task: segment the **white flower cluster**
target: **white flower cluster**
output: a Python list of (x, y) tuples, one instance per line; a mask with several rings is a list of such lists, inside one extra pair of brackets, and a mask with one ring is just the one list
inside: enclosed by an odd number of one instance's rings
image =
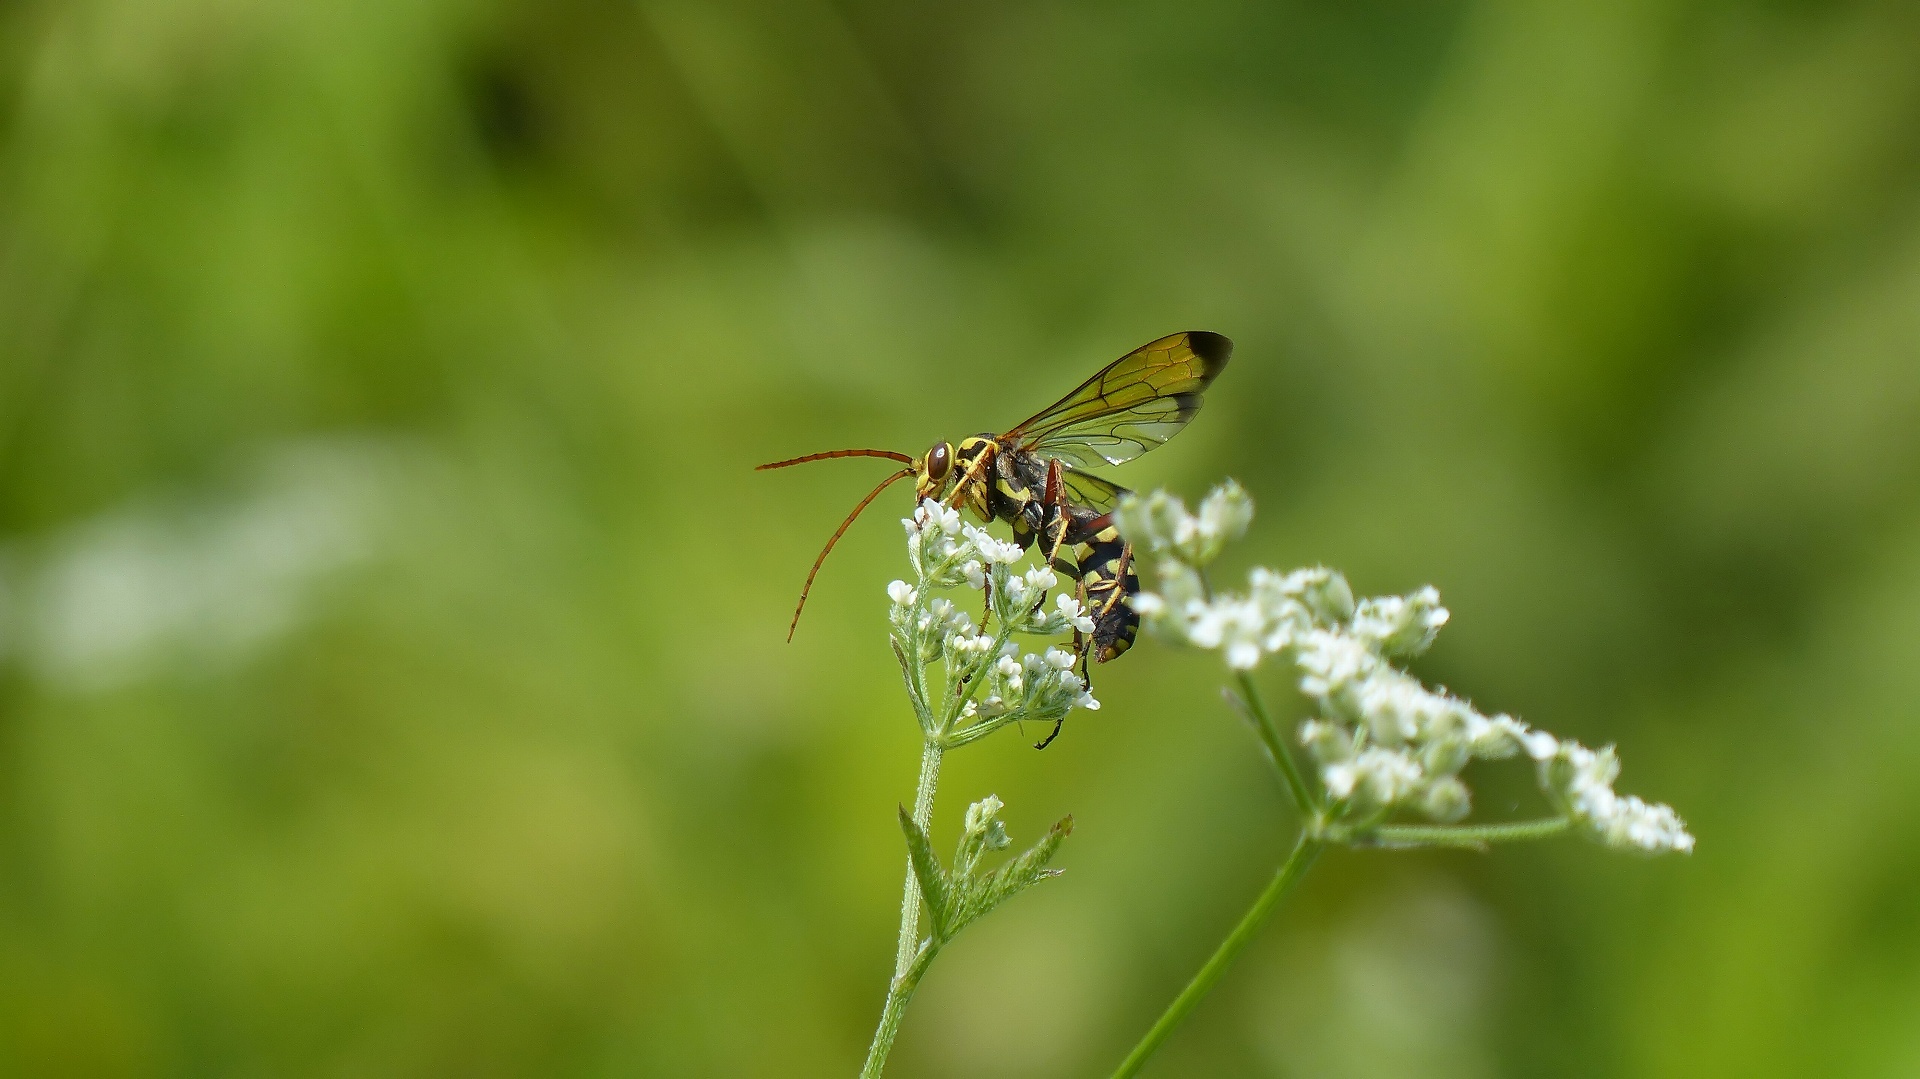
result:
[(1072, 669), (1076, 661), (1074, 653), (1050, 646), (1040, 655), (1029, 653), (1016, 659), (1017, 648), (1008, 642), (990, 670), (986, 696), (979, 703), (978, 714), (985, 719), (1021, 712), (1037, 717), (1063, 715), (1074, 706), (1096, 711), (1101, 705), (1085, 688), (1085, 683)]
[(1537, 754), (1541, 785), (1570, 818), (1590, 829), (1611, 847), (1657, 853), (1669, 851), (1692, 852), (1695, 840), (1671, 806), (1646, 802), (1636, 796), (1618, 796), (1611, 787), (1621, 768), (1611, 745), (1595, 751), (1568, 740), (1557, 744), (1551, 754)]
[[(1051, 636), (1077, 629), (1084, 633), (1092, 632), (1093, 622), (1073, 595), (1058, 595), (1051, 610), (1045, 609), (1044, 596), (1060, 582), (1052, 569), (1041, 565), (1016, 574), (1011, 568), (1024, 554), (1017, 545), (998, 539), (984, 529), (962, 522), (957, 511), (928, 498), (902, 523), (907, 533), (908, 553), (918, 579), (917, 587), (896, 580), (887, 589), (896, 609), (918, 609), (922, 595), (930, 590), (964, 586), (974, 590), (988, 590), (992, 614), (1008, 632)], [(956, 634), (972, 627), (961, 622), (950, 622), (949, 629)]]
[(1292, 662), (1300, 691), (1317, 705), (1318, 716), (1303, 723), (1298, 736), (1315, 764), (1333, 816), (1362, 827), (1380, 823), (1393, 809), (1413, 810), (1442, 823), (1461, 820), (1471, 809), (1471, 794), (1459, 774), (1471, 760), (1509, 758), (1523, 752), (1538, 762), (1542, 790), (1569, 818), (1609, 846), (1653, 852), (1690, 850), (1694, 841), (1672, 809), (1613, 793), (1618, 764), (1611, 748), (1597, 752), (1531, 728), (1509, 715), (1487, 716), (1443, 690), (1430, 689), (1392, 662), (1423, 653), (1449, 618), (1431, 586), (1406, 595), (1356, 600), (1344, 576), (1321, 566), (1283, 574), (1255, 568), (1244, 594), (1211, 594), (1200, 572), (1221, 548), (1214, 538), (1236, 534), (1252, 516), (1244, 492), (1231, 482), (1209, 495), (1196, 517), (1176, 498), (1162, 494), (1122, 502), (1122, 532), (1139, 548), (1161, 553), (1158, 593), (1140, 593), (1131, 601), (1150, 630), (1181, 643), (1222, 651), (1228, 667), (1244, 673), (1272, 655)]
[(1142, 555), (1168, 555), (1190, 565), (1203, 566), (1215, 559), (1228, 541), (1243, 535), (1253, 519), (1253, 501), (1237, 483), (1229, 478), (1211, 492), (1202, 502), (1197, 514), (1190, 514), (1179, 497), (1160, 490), (1147, 496), (1126, 498), (1118, 510), (1120, 528)]
[[(1057, 636), (1076, 630), (1090, 634), (1094, 623), (1074, 596), (1060, 593), (1049, 607), (1045, 598), (1059, 583), (1056, 573), (1044, 566), (1014, 572), (1023, 551), (960, 519), (958, 512), (929, 498), (903, 523), (916, 584), (897, 580), (889, 584), (890, 624), (923, 723), (951, 734), (950, 744), (962, 744), (1008, 723), (1025, 720), (1053, 723), (1075, 707), (1096, 709), (1100, 706), (1074, 668), (1074, 654), (1051, 646), (1039, 654), (1021, 652), (1012, 635)], [(973, 624), (971, 617), (934, 591), (962, 586), (987, 592), (991, 629)], [(943, 661), (949, 693), (932, 694), (924, 684), (924, 667), (937, 657)]]

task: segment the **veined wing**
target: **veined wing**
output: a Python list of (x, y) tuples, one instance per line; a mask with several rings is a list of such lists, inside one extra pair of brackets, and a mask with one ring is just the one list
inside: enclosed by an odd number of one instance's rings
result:
[(1058, 402), (1001, 436), (1022, 448), (1075, 465), (1120, 464), (1139, 456), (1170, 439), (1196, 414), (1202, 404), (1202, 392), (1227, 364), (1233, 347), (1228, 337), (1205, 331), (1188, 331), (1156, 340), (1114, 361)]
[(1099, 477), (1073, 468), (1066, 468), (1062, 475), (1062, 483), (1066, 497), (1073, 504), (1091, 508), (1103, 513), (1114, 509), (1120, 498), (1128, 490)]

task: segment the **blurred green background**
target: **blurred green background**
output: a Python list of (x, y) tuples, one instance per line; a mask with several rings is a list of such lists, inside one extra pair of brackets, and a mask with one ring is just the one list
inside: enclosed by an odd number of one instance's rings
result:
[[(1700, 836), (1695, 857), (1640, 861), (1573, 841), (1478, 854), (1333, 854), (1152, 1070), (1157, 1076), (1911, 1076), (1920, 1069), (1920, 10), (1909, 4), (1194, 3), (529, 2), (84, 0), (7, 4), (0, 23), (0, 1074), (31, 1076), (850, 1076), (867, 1046), (890, 962), (917, 740), (883, 636), (884, 583), (903, 572), (896, 490), (842, 543), (791, 646), (781, 640), (805, 566), (879, 462), (755, 475), (753, 463), (846, 444), (905, 448), (1014, 422), (1126, 349), (1179, 328), (1227, 332), (1238, 353), (1186, 435), (1113, 478), (1196, 493), (1230, 473), (1255, 493), (1261, 515), (1228, 569), (1328, 562), (1370, 594), (1436, 583), (1455, 615), (1421, 673), (1549, 729), (1622, 748), (1624, 789), (1676, 804)], [(1073, 812), (1065, 876), (997, 913), (942, 957), (909, 1014), (892, 1075), (1102, 1076), (1256, 894), (1292, 837), (1280, 790), (1217, 694), (1219, 660), (1146, 643), (1096, 679), (1104, 705), (1041, 754), (1010, 734), (950, 758), (935, 829), (944, 847), (967, 800), (998, 792), (1018, 841)], [(1533, 814), (1532, 781), (1518, 765), (1479, 777), (1481, 815)]]

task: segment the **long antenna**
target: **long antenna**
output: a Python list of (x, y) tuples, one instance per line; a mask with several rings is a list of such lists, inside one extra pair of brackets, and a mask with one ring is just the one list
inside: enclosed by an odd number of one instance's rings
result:
[[(882, 481), (856, 505), (832, 536), (818, 556), (808, 574), (791, 622), (787, 639), (790, 644), (816, 575), (831, 550), (861, 512), (890, 485), (900, 479), (915, 475), (915, 469), (907, 468), (894, 473)], [(760, 467), (770, 468), (836, 456), (891, 456), (887, 451), (836, 451)], [(893, 455), (910, 461), (905, 455)]]
[(872, 449), (843, 449), (812, 454), (796, 458), (756, 466), (756, 471), (774, 469), (823, 460), (848, 457), (879, 457), (906, 464), (913, 464), (915, 459), (907, 454), (895, 451)]

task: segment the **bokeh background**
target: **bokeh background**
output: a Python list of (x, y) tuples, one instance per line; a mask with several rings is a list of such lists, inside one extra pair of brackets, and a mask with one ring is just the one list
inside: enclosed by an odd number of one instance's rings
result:
[[(1255, 493), (1261, 515), (1229, 566), (1335, 564), (1369, 594), (1438, 584), (1455, 618), (1420, 670), (1485, 705), (1623, 753), (1623, 788), (1678, 805), (1700, 837), (1693, 858), (1630, 859), (1575, 841), (1475, 854), (1333, 854), (1155, 1066), (1157, 1076), (1909, 1076), (1920, 1070), (1920, 10), (1908, 3), (980, 3), (81, 0), (0, 9), (0, 1073), (25, 1076), (850, 1076), (867, 1046), (891, 959), (916, 738), (883, 635), (883, 584), (903, 571), (894, 491), (830, 560), (794, 643), (781, 639), (804, 568), (878, 461), (755, 475), (753, 463), (846, 444), (905, 448), (1014, 422), (1133, 345), (1185, 327), (1227, 332), (1239, 349), (1192, 429), (1114, 478), (1195, 493), (1230, 473)], [(1096, 681), (1105, 704), (1041, 754), (1010, 734), (950, 758), (935, 830), (944, 847), (967, 800), (998, 792), (1018, 840), (1073, 812), (1064, 876), (995, 914), (943, 956), (908, 1016), (893, 1075), (1102, 1076), (1262, 886), (1292, 836), (1281, 792), (1217, 694), (1218, 660), (1145, 643)], [(1519, 765), (1478, 777), (1483, 816), (1535, 813), (1531, 779)]]

